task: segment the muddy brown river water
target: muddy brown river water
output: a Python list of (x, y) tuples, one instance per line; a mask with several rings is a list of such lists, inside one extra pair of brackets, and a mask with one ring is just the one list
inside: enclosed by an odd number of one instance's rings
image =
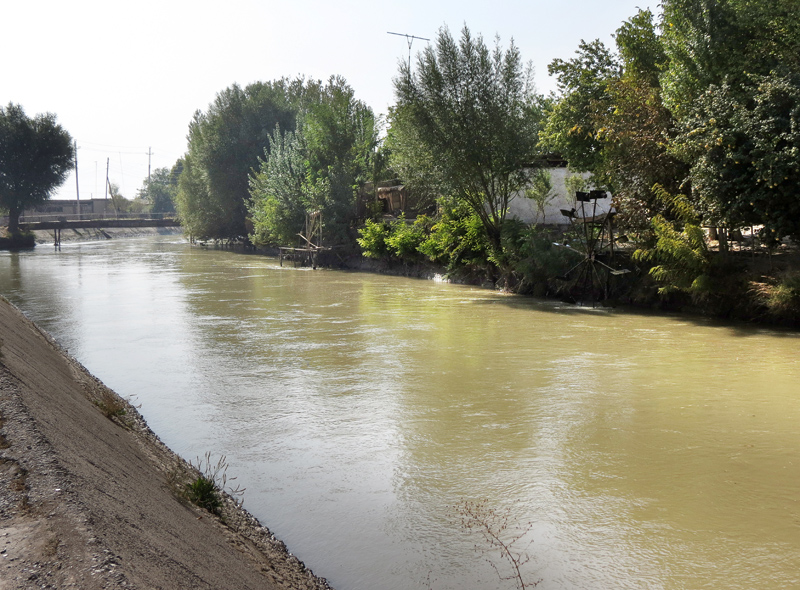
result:
[(531, 557), (523, 573), (541, 589), (783, 589), (800, 587), (800, 336), (795, 333), (688, 318), (588, 309), (509, 296), (472, 287), (378, 275), (281, 267), (271, 258), (191, 247), (175, 235), (34, 249), (23, 253), (0, 252), (0, 291), (58, 340), (93, 373), (123, 396), (131, 396), (160, 438), (186, 458), (226, 455), (235, 482), (246, 488), (244, 505), (283, 539), (297, 556), (339, 590), (476, 589), (514, 588), (487, 563), (491, 558), (503, 575), (512, 573), (496, 554), (482, 555), (483, 541), (460, 526), (457, 506), (464, 500), (486, 500), (496, 511), (508, 511), (512, 528), (525, 533), (517, 546)]

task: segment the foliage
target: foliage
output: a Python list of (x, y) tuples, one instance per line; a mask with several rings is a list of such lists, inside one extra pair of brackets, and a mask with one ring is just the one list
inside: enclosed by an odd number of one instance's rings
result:
[(546, 145), (566, 156), (572, 169), (591, 173), (593, 185), (610, 189), (614, 193), (615, 203), (620, 213), (617, 223), (640, 229), (647, 226), (652, 215), (665, 212), (658, 209), (658, 201), (651, 192), (651, 186), (658, 184), (676, 192), (686, 174), (685, 165), (668, 150), (674, 127), (673, 115), (663, 104), (659, 79), (667, 58), (656, 30), (651, 11), (641, 10), (622, 25), (615, 34), (618, 56), (614, 56), (600, 41), (580, 44), (577, 57), (569, 61), (555, 60), (550, 66), (550, 72), (558, 77), (561, 96), (550, 113), (543, 137)]
[[(214, 514), (219, 515), (223, 505), (222, 494), (227, 493), (232, 496), (237, 503), (241, 505), (241, 498), (245, 490), (239, 487), (231, 488), (228, 484), (229, 479), (227, 475), (228, 464), (225, 456), (221, 456), (216, 463), (212, 462), (211, 453), (207, 452), (203, 459), (198, 458), (196, 466), (190, 463), (190, 466), (196, 470), (196, 474), (192, 481), (185, 485), (184, 493), (190, 501)], [(230, 478), (231, 482), (237, 478)]]
[(459, 518), (461, 527), (471, 533), (478, 533), (486, 544), (481, 546), (476, 545), (476, 549), (486, 556), (497, 552), (510, 570), (509, 574), (502, 573), (499, 565), (487, 556), (487, 560), (497, 573), (501, 580), (512, 581), (519, 590), (536, 587), (541, 580), (533, 581), (529, 580), (524, 571), (525, 567), (532, 559), (528, 551), (532, 541), (521, 547), (529, 535), (533, 525), (529, 523), (523, 526), (515, 526), (511, 519), (511, 508), (503, 511), (491, 507), (486, 499), (479, 501), (464, 500), (455, 507), (456, 516)]
[(419, 246), (418, 250), (431, 261), (445, 266), (450, 273), (463, 273), (486, 272), (491, 251), (482, 220), (464, 205), (449, 203), (432, 226), (427, 237)]
[(550, 107), (541, 136), (543, 147), (560, 154), (568, 160), (571, 169), (579, 171), (599, 172), (603, 163), (603, 144), (598, 132), (597, 119), (593, 114), (598, 111), (605, 112), (610, 109), (611, 98), (607, 89), (608, 82), (620, 76), (621, 66), (605, 45), (598, 40), (590, 42), (581, 41), (575, 57), (566, 61), (556, 58), (548, 67), (549, 74), (556, 77), (560, 98)]
[(448, 187), (453, 198), (466, 207), (479, 219), (489, 246), (495, 250), (501, 249), (501, 234), (510, 199), (528, 182), (524, 167), (534, 160), (540, 110), (531, 82), (530, 71), (525, 72), (519, 52), (513, 42), (505, 52), (496, 41), (493, 52), (488, 49), (479, 35), (476, 39), (465, 26), (459, 41), (455, 41), (447, 28), (440, 29), (434, 47), (427, 47), (418, 58), (416, 71), (412, 73), (408, 64), (402, 64), (394, 85), (398, 102), (395, 120), (412, 127), (411, 131), (404, 131), (410, 142), (417, 142), (425, 147), (423, 155), (429, 165), (434, 159), (438, 164), (426, 167), (426, 173), (440, 176), (438, 185)]
[(663, 286), (658, 291), (665, 296), (674, 291), (683, 291), (697, 295), (708, 289), (708, 273), (710, 260), (703, 230), (700, 226), (692, 205), (685, 195), (671, 195), (663, 187), (655, 186), (654, 193), (675, 220), (671, 221), (661, 214), (656, 215), (651, 222), (655, 240), (651, 246), (638, 249), (631, 255), (634, 260), (653, 264), (649, 272), (652, 277)]
[(178, 179), (183, 167), (183, 163), (180, 159), (171, 169), (165, 167), (155, 169), (152, 173), (149, 179), (145, 179), (142, 187), (138, 192), (137, 198), (147, 201), (151, 213), (171, 213), (175, 212), (175, 198), (177, 193), (178, 183)]
[(756, 284), (754, 289), (756, 297), (762, 301), (769, 315), (775, 318), (797, 322), (800, 318), (800, 272), (792, 271), (781, 274), (777, 280), (764, 283)]
[(357, 240), (363, 255), (369, 258), (377, 259), (388, 258), (390, 251), (386, 241), (390, 234), (391, 230), (390, 224), (384, 221), (374, 221), (371, 219), (367, 219), (363, 228), (358, 229), (360, 236)]
[(301, 131), (282, 133), (278, 126), (272, 136), (266, 159), (262, 161), (259, 172), (251, 177), (250, 184), (251, 201), (248, 207), (254, 228), (250, 238), (256, 244), (294, 244), (297, 240), (297, 233), (303, 229), (306, 211), (311, 205), (316, 191), (306, 169), (304, 137)]
[(363, 228), (358, 231), (361, 237), (356, 240), (362, 250), (364, 256), (377, 259), (396, 259), (406, 262), (413, 262), (421, 259), (420, 247), (429, 235), (430, 227), (430, 220), (425, 216), (418, 217), (414, 222), (410, 224), (402, 214), (398, 219), (390, 221), (379, 221), (367, 220)]
[(412, 198), (411, 208), (420, 211), (432, 208), (440, 197), (453, 195), (453, 188), (448, 184), (447, 177), (442, 167), (442, 161), (438, 159), (420, 136), (420, 130), (415, 124), (410, 114), (410, 109), (401, 105), (396, 105), (389, 108), (387, 135), (384, 144), (388, 157), (388, 165), (395, 174), (402, 179), (408, 193)]
[(677, 146), (692, 163), (691, 176), (696, 197), (709, 222), (734, 227), (763, 225), (762, 237), (769, 244), (773, 244), (785, 236), (800, 238), (800, 168), (800, 73), (774, 73), (764, 76), (751, 76), (747, 87), (712, 86), (697, 99), (691, 117), (684, 121)]
[(108, 184), (108, 191), (110, 199), (117, 215), (128, 212), (130, 207), (130, 201), (121, 194), (119, 185), (110, 181)]
[(17, 233), (19, 216), (25, 208), (34, 206), (49, 199), (54, 190), (64, 182), (73, 165), (74, 152), (72, 138), (56, 121), (55, 115), (49, 113), (28, 117), (20, 105), (10, 103), (5, 107), (0, 107), (0, 208), (9, 210), (9, 233)]
[(747, 85), (751, 75), (767, 75), (775, 69), (781, 67), (796, 71), (800, 70), (800, 55), (797, 50), (800, 39), (800, 23), (797, 0), (668, 0), (663, 3), (662, 20), (662, 42), (668, 61), (661, 78), (666, 104), (679, 119), (686, 115), (696, 99), (711, 86), (719, 86), (726, 83), (732, 87)]
[(278, 127), (274, 130), (258, 170), (251, 177), (249, 210), (253, 223), (251, 238), (257, 244), (293, 243), (303, 228), (307, 214), (321, 212), (323, 221), (323, 239), (326, 244), (340, 244), (349, 241), (350, 226), (355, 214), (357, 188), (369, 180), (374, 180), (379, 168), (377, 163), (378, 123), (369, 107), (355, 98), (353, 90), (342, 77), (333, 77), (324, 85), (318, 82), (309, 82), (303, 95), (296, 132), (286, 131)]
[(516, 290), (521, 293), (531, 293), (537, 296), (546, 296), (550, 290), (550, 279), (561, 276), (580, 260), (580, 256), (573, 250), (559, 245), (559, 236), (553, 234), (551, 230), (534, 225), (521, 232), (520, 239), (515, 249), (516, 255), (514, 262), (514, 274), (518, 277), (519, 283)]
[(541, 216), (541, 223), (546, 223), (545, 206), (556, 197), (550, 172), (543, 169), (536, 169), (533, 173), (530, 179), (529, 184), (524, 193), (526, 197), (535, 203), (537, 210), (537, 222), (539, 214)]
[(222, 504), (215, 484), (213, 480), (207, 478), (203, 475), (199, 475), (194, 481), (187, 485), (186, 490), (187, 496), (190, 501), (214, 514), (218, 514)]
[(257, 166), (276, 124), (289, 131), (295, 128), (296, 109), (292, 106), (296, 91), (286, 79), (272, 82), (258, 82), (242, 88), (234, 85), (220, 92), (205, 112), (197, 111), (189, 125), (188, 150), (184, 158), (184, 167), (179, 179), (176, 206), (186, 232), (196, 237), (215, 239), (244, 239), (247, 234), (246, 225), (249, 173)]

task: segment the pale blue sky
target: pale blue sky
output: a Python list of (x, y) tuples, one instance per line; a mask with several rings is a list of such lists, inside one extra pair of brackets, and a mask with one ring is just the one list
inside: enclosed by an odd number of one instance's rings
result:
[[(344, 75), (360, 98), (381, 114), (393, 100), (392, 80), (399, 60), (408, 59), (406, 39), (386, 34), (388, 30), (432, 39), (444, 24), (457, 36), (464, 24), (491, 43), (496, 33), (505, 47), (513, 36), (525, 60), (534, 63), (537, 88), (546, 93), (556, 89), (546, 67), (553, 58), (570, 58), (581, 39), (600, 39), (611, 45), (613, 31), (639, 7), (657, 10), (657, 2), (638, 0), (498, 0), (491, 2), (416, 0), (376, 2), (361, 0), (275, 2), (267, 0), (188, 1), (182, 0), (118, 0), (113, 2), (94, 0), (3, 0), (2, 5), (0, 104), (20, 103), (29, 115), (50, 110), (78, 142), (81, 199), (103, 195), (106, 161), (110, 159), (110, 178), (131, 199), (147, 174), (148, 148), (152, 148), (152, 168), (170, 166), (185, 152), (187, 127), (194, 111), (205, 108), (226, 86), (300, 75), (324, 79), (334, 74)], [(58, 197), (75, 198), (75, 180), (72, 176), (59, 191)], [(416, 53), (425, 42), (415, 41), (411, 52)]]

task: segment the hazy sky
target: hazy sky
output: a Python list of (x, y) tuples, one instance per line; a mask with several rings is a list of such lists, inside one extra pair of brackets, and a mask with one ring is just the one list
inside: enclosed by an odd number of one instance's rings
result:
[[(526, 60), (535, 64), (537, 88), (546, 93), (556, 89), (546, 67), (553, 58), (570, 58), (581, 39), (600, 39), (612, 45), (612, 32), (639, 7), (657, 9), (655, 0), (496, 0), (492, 2), (419, 0), (372, 2), (365, 0), (315, 1), (232, 0), (212, 2), (201, 0), (105, 0), (3, 0), (0, 12), (0, 104), (20, 103), (29, 115), (51, 111), (78, 142), (80, 198), (103, 197), (106, 165), (108, 159), (111, 181), (119, 184), (124, 196), (132, 199), (148, 173), (148, 149), (152, 149), (151, 168), (170, 167), (185, 152), (188, 124), (195, 110), (205, 110), (217, 93), (228, 86), (302, 75), (323, 80), (334, 74), (344, 75), (359, 97), (381, 115), (393, 101), (392, 81), (399, 60), (408, 59), (407, 39), (386, 34), (390, 31), (433, 39), (441, 26), (447, 25), (456, 37), (464, 24), (491, 44), (497, 34), (505, 47), (512, 37)], [(73, 174), (56, 196), (74, 199), (76, 186)], [(423, 48), (425, 41), (414, 41), (412, 54)]]

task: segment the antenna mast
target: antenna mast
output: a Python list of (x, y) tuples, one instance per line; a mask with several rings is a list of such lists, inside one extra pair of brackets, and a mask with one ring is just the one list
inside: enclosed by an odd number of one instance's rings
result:
[(405, 37), (407, 41), (409, 53), (408, 62), (409, 72), (409, 76), (411, 71), (411, 51), (413, 40), (417, 39), (419, 40), (430, 41), (430, 39), (420, 37), (411, 35), (392, 32), (386, 32), (388, 34)]

